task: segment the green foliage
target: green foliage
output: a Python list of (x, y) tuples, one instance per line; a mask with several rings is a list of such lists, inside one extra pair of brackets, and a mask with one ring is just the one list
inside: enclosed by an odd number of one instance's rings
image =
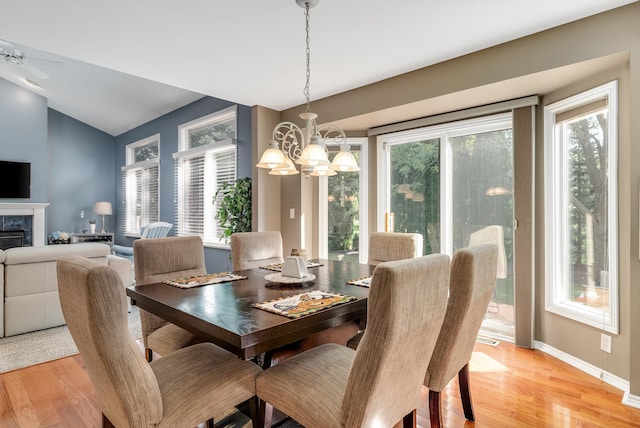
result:
[(235, 182), (225, 182), (217, 191), (213, 199), (213, 203), (219, 205), (215, 217), (223, 231), (222, 237), (228, 242), (231, 235), (236, 232), (251, 232), (252, 214), (251, 200), (252, 194), (251, 177), (238, 178)]

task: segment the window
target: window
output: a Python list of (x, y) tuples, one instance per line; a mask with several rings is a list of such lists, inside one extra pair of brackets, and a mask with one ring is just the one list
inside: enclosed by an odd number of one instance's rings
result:
[[(511, 338), (515, 335), (514, 296), (513, 231), (514, 186), (512, 113), (508, 112), (381, 135), (378, 138), (378, 178), (379, 182), (377, 230), (382, 231), (392, 223), (394, 232), (419, 233), (423, 236), (423, 254), (441, 253), (453, 255), (458, 249), (482, 243), (498, 244), (501, 256), (498, 266), (496, 288), (483, 324), (483, 330)], [(385, 221), (392, 217), (392, 222)]]
[(126, 166), (122, 167), (123, 174), (124, 216), (124, 234), (139, 236), (141, 227), (149, 223), (158, 221), (159, 217), (159, 146), (160, 138), (158, 134), (126, 146)]
[[(320, 214), (319, 229), (320, 258), (324, 258), (367, 263), (366, 252), (361, 250), (368, 246), (368, 201), (366, 188), (367, 178), (367, 138), (348, 138), (347, 142), (360, 167), (360, 172), (339, 172), (336, 176), (324, 177), (319, 177), (319, 210)], [(326, 143), (331, 161), (340, 148), (340, 143)]]
[(618, 329), (617, 185), (617, 82), (612, 82), (545, 107), (545, 254), (546, 310), (616, 334)]
[(236, 110), (234, 106), (179, 126), (179, 152), (173, 155), (176, 162), (176, 204), (177, 232), (178, 236), (196, 235), (201, 237), (206, 246), (229, 246), (221, 238), (224, 234), (214, 218), (219, 203), (213, 199), (221, 183), (236, 181), (236, 145), (235, 141), (237, 129)]

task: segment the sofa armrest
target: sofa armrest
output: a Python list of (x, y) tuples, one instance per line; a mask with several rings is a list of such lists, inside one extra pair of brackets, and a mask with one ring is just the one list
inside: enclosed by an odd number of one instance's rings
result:
[(133, 260), (133, 248), (119, 245), (113, 245), (112, 247), (112, 251), (114, 255), (126, 258), (132, 260)]
[(108, 265), (116, 271), (119, 275), (122, 281), (125, 288), (130, 286), (132, 284), (131, 275), (131, 261), (125, 258), (113, 255), (107, 255)]

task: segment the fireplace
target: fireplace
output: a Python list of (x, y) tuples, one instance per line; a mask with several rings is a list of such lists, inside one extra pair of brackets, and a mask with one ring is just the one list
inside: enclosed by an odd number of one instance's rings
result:
[(14, 232), (17, 230), (24, 230), (23, 246), (43, 246), (46, 244), (45, 237), (45, 209), (50, 203), (0, 203), (0, 231), (9, 232)]
[(0, 231), (0, 250), (5, 250), (10, 248), (19, 247), (25, 246), (25, 230), (16, 230), (14, 231)]

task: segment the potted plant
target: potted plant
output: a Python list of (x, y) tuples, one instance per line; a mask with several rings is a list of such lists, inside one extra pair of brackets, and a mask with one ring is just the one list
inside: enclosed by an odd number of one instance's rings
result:
[(236, 232), (247, 232), (251, 231), (252, 220), (251, 201), (252, 194), (251, 177), (246, 177), (235, 180), (235, 182), (225, 182), (218, 190), (213, 198), (213, 202), (218, 201), (219, 205), (215, 217), (219, 225), (223, 230), (222, 238), (229, 243), (230, 236)]
[(95, 219), (91, 218), (93, 219), (89, 219), (88, 221), (90, 229), (90, 233), (95, 233), (96, 227), (96, 223)]

